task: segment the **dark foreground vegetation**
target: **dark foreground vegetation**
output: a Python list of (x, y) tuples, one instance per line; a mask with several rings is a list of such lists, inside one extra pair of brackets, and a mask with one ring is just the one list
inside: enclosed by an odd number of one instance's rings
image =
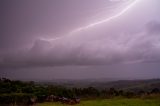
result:
[(83, 100), (94, 99), (100, 98), (98, 99), (109, 99), (117, 97), (130, 98), (151, 98), (157, 96), (158, 99), (160, 94), (160, 90), (157, 86), (157, 88), (153, 88), (149, 90), (145, 90), (141, 89), (137, 90), (132, 90), (132, 91), (124, 89), (116, 89), (112, 87), (110, 88), (98, 89), (94, 87), (78, 88), (68, 88), (61, 86), (34, 84), (36, 83), (32, 81), (28, 82), (17, 81), (4, 78), (0, 78), (0, 106), (9, 106), (7, 105), (16, 106), (25, 106), (23, 105), (30, 106), (37, 104), (35, 103), (50, 102), (60, 102), (64, 104), (76, 104), (80, 103), (80, 97), (82, 101)]

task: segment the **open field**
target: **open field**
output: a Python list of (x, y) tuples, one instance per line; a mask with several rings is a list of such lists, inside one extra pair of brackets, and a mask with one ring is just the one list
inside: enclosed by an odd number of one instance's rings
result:
[[(73, 106), (160, 106), (160, 99), (104, 99), (102, 100), (91, 100), (81, 101), (81, 103)], [(41, 103), (43, 104), (38, 104), (35, 106), (71, 106), (69, 105), (68, 105), (60, 103)]]

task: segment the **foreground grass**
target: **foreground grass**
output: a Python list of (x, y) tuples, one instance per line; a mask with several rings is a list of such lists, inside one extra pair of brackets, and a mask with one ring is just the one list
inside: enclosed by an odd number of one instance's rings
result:
[[(105, 99), (101, 100), (91, 100), (81, 101), (81, 103), (76, 105), (72, 105), (75, 106), (160, 106), (160, 100), (158, 99)], [(41, 103), (43, 104), (38, 104), (35, 106), (71, 106), (69, 105), (58, 103)]]

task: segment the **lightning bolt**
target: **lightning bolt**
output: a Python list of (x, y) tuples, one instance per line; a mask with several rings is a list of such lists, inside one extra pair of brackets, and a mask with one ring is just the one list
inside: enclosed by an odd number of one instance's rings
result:
[(133, 3), (132, 3), (129, 5), (127, 7), (117, 14), (103, 20), (96, 22), (90, 24), (86, 26), (78, 28), (70, 32), (68, 35), (54, 38), (55, 39), (48, 39), (40, 38), (43, 40), (51, 41), (58, 40), (63, 38), (68, 37), (75, 35), (75, 33), (77, 33), (81, 31), (86, 30), (90, 28), (94, 27), (100, 24), (108, 22), (120, 16), (126, 12), (131, 8), (139, 1), (141, 0), (134, 0)]

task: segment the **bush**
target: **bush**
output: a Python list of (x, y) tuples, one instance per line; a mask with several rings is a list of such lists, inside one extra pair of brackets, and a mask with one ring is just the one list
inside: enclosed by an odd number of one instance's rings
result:
[(16, 105), (23, 104), (27, 104), (30, 100), (31, 97), (32, 99), (33, 95), (29, 94), (17, 93), (13, 93), (15, 94), (4, 94), (0, 95), (0, 104), (18, 104)]

